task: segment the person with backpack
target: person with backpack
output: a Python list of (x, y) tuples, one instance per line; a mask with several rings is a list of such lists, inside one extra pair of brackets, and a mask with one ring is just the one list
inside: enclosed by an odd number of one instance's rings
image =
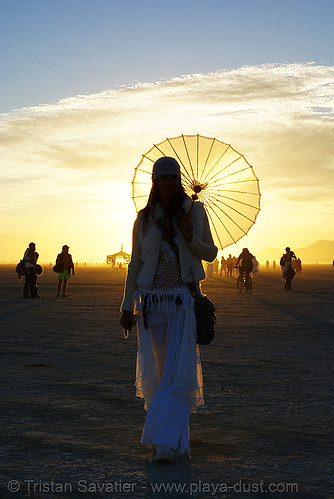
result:
[(74, 266), (71, 254), (67, 251), (69, 250), (69, 245), (63, 245), (61, 253), (57, 255), (56, 264), (54, 269), (58, 274), (58, 279), (57, 298), (59, 298), (61, 289), (63, 287), (62, 297), (65, 298), (67, 297), (66, 292), (68, 281), (71, 277), (71, 271), (73, 276), (75, 275)]
[(291, 290), (291, 283), (295, 275), (295, 271), (293, 267), (293, 261), (297, 260), (297, 258), (295, 254), (290, 248), (291, 247), (286, 247), (285, 251), (287, 252), (282, 255), (282, 256), (280, 260), (280, 264), (282, 271), (282, 277), (285, 282), (284, 289), (289, 290)]
[(29, 295), (32, 298), (36, 298), (40, 297), (37, 287), (37, 277), (36, 268), (37, 262), (39, 255), (36, 251), (36, 246), (34, 242), (31, 242), (25, 252), (23, 257), (24, 267), (24, 271), (25, 279), (23, 297), (28, 299)]

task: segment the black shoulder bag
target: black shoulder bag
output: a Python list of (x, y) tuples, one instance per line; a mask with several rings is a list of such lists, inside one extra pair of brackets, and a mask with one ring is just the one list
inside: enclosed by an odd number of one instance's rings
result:
[[(211, 343), (215, 336), (215, 332), (214, 327), (216, 323), (215, 308), (211, 300), (206, 296), (201, 294), (195, 281), (190, 283), (186, 283), (194, 300), (194, 308), (196, 320), (197, 342), (200, 345), (207, 345)], [(164, 224), (161, 220), (157, 220), (156, 223), (161, 230), (165, 239), (169, 244), (179, 263), (179, 253), (178, 248), (171, 235), (166, 229)]]

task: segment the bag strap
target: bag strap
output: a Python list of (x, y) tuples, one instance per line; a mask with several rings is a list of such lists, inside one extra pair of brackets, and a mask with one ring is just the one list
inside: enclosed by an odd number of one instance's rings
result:
[[(173, 238), (167, 229), (166, 226), (161, 219), (159, 219), (155, 221), (155, 222), (161, 230), (164, 237), (167, 242), (174, 253), (177, 259), (178, 263), (180, 263), (179, 254), (179, 250)], [(199, 293), (195, 282), (190, 282), (192, 283), (186, 283), (189, 289), (192, 296), (194, 297), (199, 295)]]

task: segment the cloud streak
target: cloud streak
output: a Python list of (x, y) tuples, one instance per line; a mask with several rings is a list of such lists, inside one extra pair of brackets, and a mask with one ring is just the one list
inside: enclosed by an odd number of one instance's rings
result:
[[(102, 185), (108, 185), (111, 200), (114, 194), (113, 183), (118, 182), (128, 183), (132, 180), (133, 169), (152, 144), (180, 134), (201, 134), (214, 137), (231, 144), (253, 165), (260, 180), (264, 208), (280, 205), (286, 217), (289, 213), (289, 202), (297, 210), (305, 210), (306, 204), (316, 216), (317, 211), (323, 213), (323, 202), (330, 204), (330, 192), (333, 187), (334, 165), (334, 145), (332, 140), (334, 128), (334, 67), (310, 64), (266, 65), (212, 73), (187, 75), (151, 83), (138, 83), (130, 87), (110, 90), (96, 94), (74, 96), (53, 104), (21, 109), (1, 115), (0, 132), (0, 152), (2, 160), (0, 209), (5, 213), (12, 209), (13, 216), (19, 216), (19, 211), (33, 209), (38, 198), (41, 204), (47, 199), (46, 212), (59, 203), (58, 197), (60, 187), (68, 199), (63, 202), (69, 205), (69, 197), (79, 203), (98, 203), (97, 194)], [(264, 209), (258, 221), (257, 234), (266, 215)], [(131, 206), (131, 198), (122, 202)], [(325, 227), (318, 227), (319, 233), (323, 234)], [(2, 234), (8, 233), (8, 227), (3, 227)], [(116, 208), (111, 201), (110, 210)]]

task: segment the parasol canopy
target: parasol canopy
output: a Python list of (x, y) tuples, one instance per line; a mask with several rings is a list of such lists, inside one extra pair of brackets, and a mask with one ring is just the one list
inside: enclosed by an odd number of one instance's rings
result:
[(204, 206), (209, 220), (214, 241), (219, 250), (237, 242), (246, 235), (255, 222), (260, 209), (260, 196), (259, 181), (252, 166), (248, 162), (245, 157), (228, 144), (216, 139), (198, 135), (183, 135), (168, 139), (154, 145), (143, 157), (135, 169), (132, 184), (132, 197), (137, 212), (146, 205), (152, 184), (151, 178), (153, 165), (157, 159), (163, 156), (174, 157), (180, 165), (181, 171), (181, 181), (186, 193), (194, 200), (198, 199)]

